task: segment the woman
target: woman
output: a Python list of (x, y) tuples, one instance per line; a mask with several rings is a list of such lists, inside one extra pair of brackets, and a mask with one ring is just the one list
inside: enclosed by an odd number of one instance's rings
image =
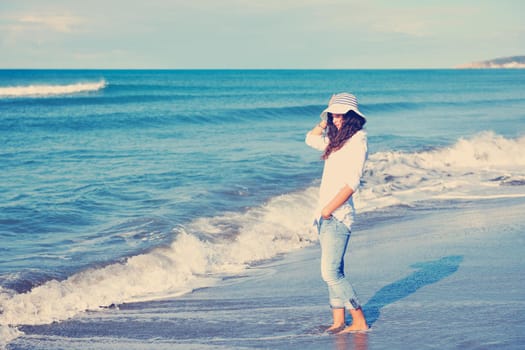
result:
[[(306, 137), (306, 143), (313, 148), (323, 151), (324, 169), (320, 189), (319, 204), (316, 214), (316, 222), (318, 229), (321, 248), (321, 273), (323, 280), (328, 284), (330, 304), (333, 315), (333, 324), (326, 330), (331, 333), (344, 333), (367, 330), (368, 326), (360, 304), (353, 288), (344, 273), (344, 257), (350, 236), (350, 232), (354, 214), (352, 195), (358, 188), (367, 156), (367, 139), (366, 132), (362, 129), (367, 119), (359, 112), (356, 97), (348, 93), (341, 93), (332, 96), (327, 107), (321, 114), (322, 121), (309, 132)], [(346, 309), (352, 317), (352, 325), (346, 326)]]

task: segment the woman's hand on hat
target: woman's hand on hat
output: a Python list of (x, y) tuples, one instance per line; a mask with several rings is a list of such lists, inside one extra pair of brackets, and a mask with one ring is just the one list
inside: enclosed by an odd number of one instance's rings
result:
[(314, 126), (312, 130), (311, 129), (309, 133), (310, 133), (317, 136), (323, 135), (325, 129), (327, 125), (327, 123), (326, 121), (322, 121), (318, 124)]

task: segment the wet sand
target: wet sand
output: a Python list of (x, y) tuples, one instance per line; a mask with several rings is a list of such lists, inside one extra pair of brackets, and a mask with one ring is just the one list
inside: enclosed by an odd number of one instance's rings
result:
[(364, 310), (371, 328), (369, 332), (336, 336), (322, 333), (331, 322), (331, 313), (327, 303), (327, 292), (319, 274), (319, 248), (315, 245), (250, 269), (243, 275), (226, 278), (219, 286), (197, 290), (180, 298), (122, 305), (100, 311), (87, 313), (66, 321), (49, 325), (20, 327), (26, 334), (10, 343), (7, 349), (339, 349), (521, 349), (525, 343), (525, 336), (522, 331), (525, 323), (525, 292), (523, 248), (525, 244), (525, 198), (513, 198), (451, 203), (417, 210), (402, 208), (372, 217), (362, 216), (353, 233), (346, 263), (347, 271), (364, 306)]

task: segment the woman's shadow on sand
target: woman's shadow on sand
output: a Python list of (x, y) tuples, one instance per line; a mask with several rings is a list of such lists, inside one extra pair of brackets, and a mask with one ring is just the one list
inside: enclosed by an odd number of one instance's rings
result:
[(407, 277), (397, 281), (382, 288), (362, 307), (365, 314), (369, 326), (376, 322), (380, 315), (381, 308), (404, 298), (414, 293), (421, 288), (439, 281), (451, 275), (458, 270), (460, 264), (463, 260), (463, 256), (447, 256), (434, 261), (419, 263), (410, 266), (419, 269)]

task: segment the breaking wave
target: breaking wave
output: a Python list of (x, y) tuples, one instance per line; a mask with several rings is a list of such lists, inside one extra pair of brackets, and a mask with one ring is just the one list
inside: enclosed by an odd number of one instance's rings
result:
[(437, 199), (450, 199), (512, 197), (525, 195), (525, 188), (519, 185), (525, 182), (525, 136), (515, 139), (509, 139), (488, 131), (469, 138), (461, 138), (454, 145), (423, 152), (407, 153), (390, 151), (376, 153), (370, 156), (364, 176), (365, 185), (357, 195), (356, 207), (361, 210), (372, 210), (393, 205), (411, 205), (416, 202)]
[(42, 85), (30, 85), (22, 86), (0, 87), (0, 98), (34, 97), (42, 97), (69, 94), (73, 94), (83, 92), (97, 91), (105, 88), (107, 85), (105, 79), (97, 82), (81, 82), (72, 84)]

